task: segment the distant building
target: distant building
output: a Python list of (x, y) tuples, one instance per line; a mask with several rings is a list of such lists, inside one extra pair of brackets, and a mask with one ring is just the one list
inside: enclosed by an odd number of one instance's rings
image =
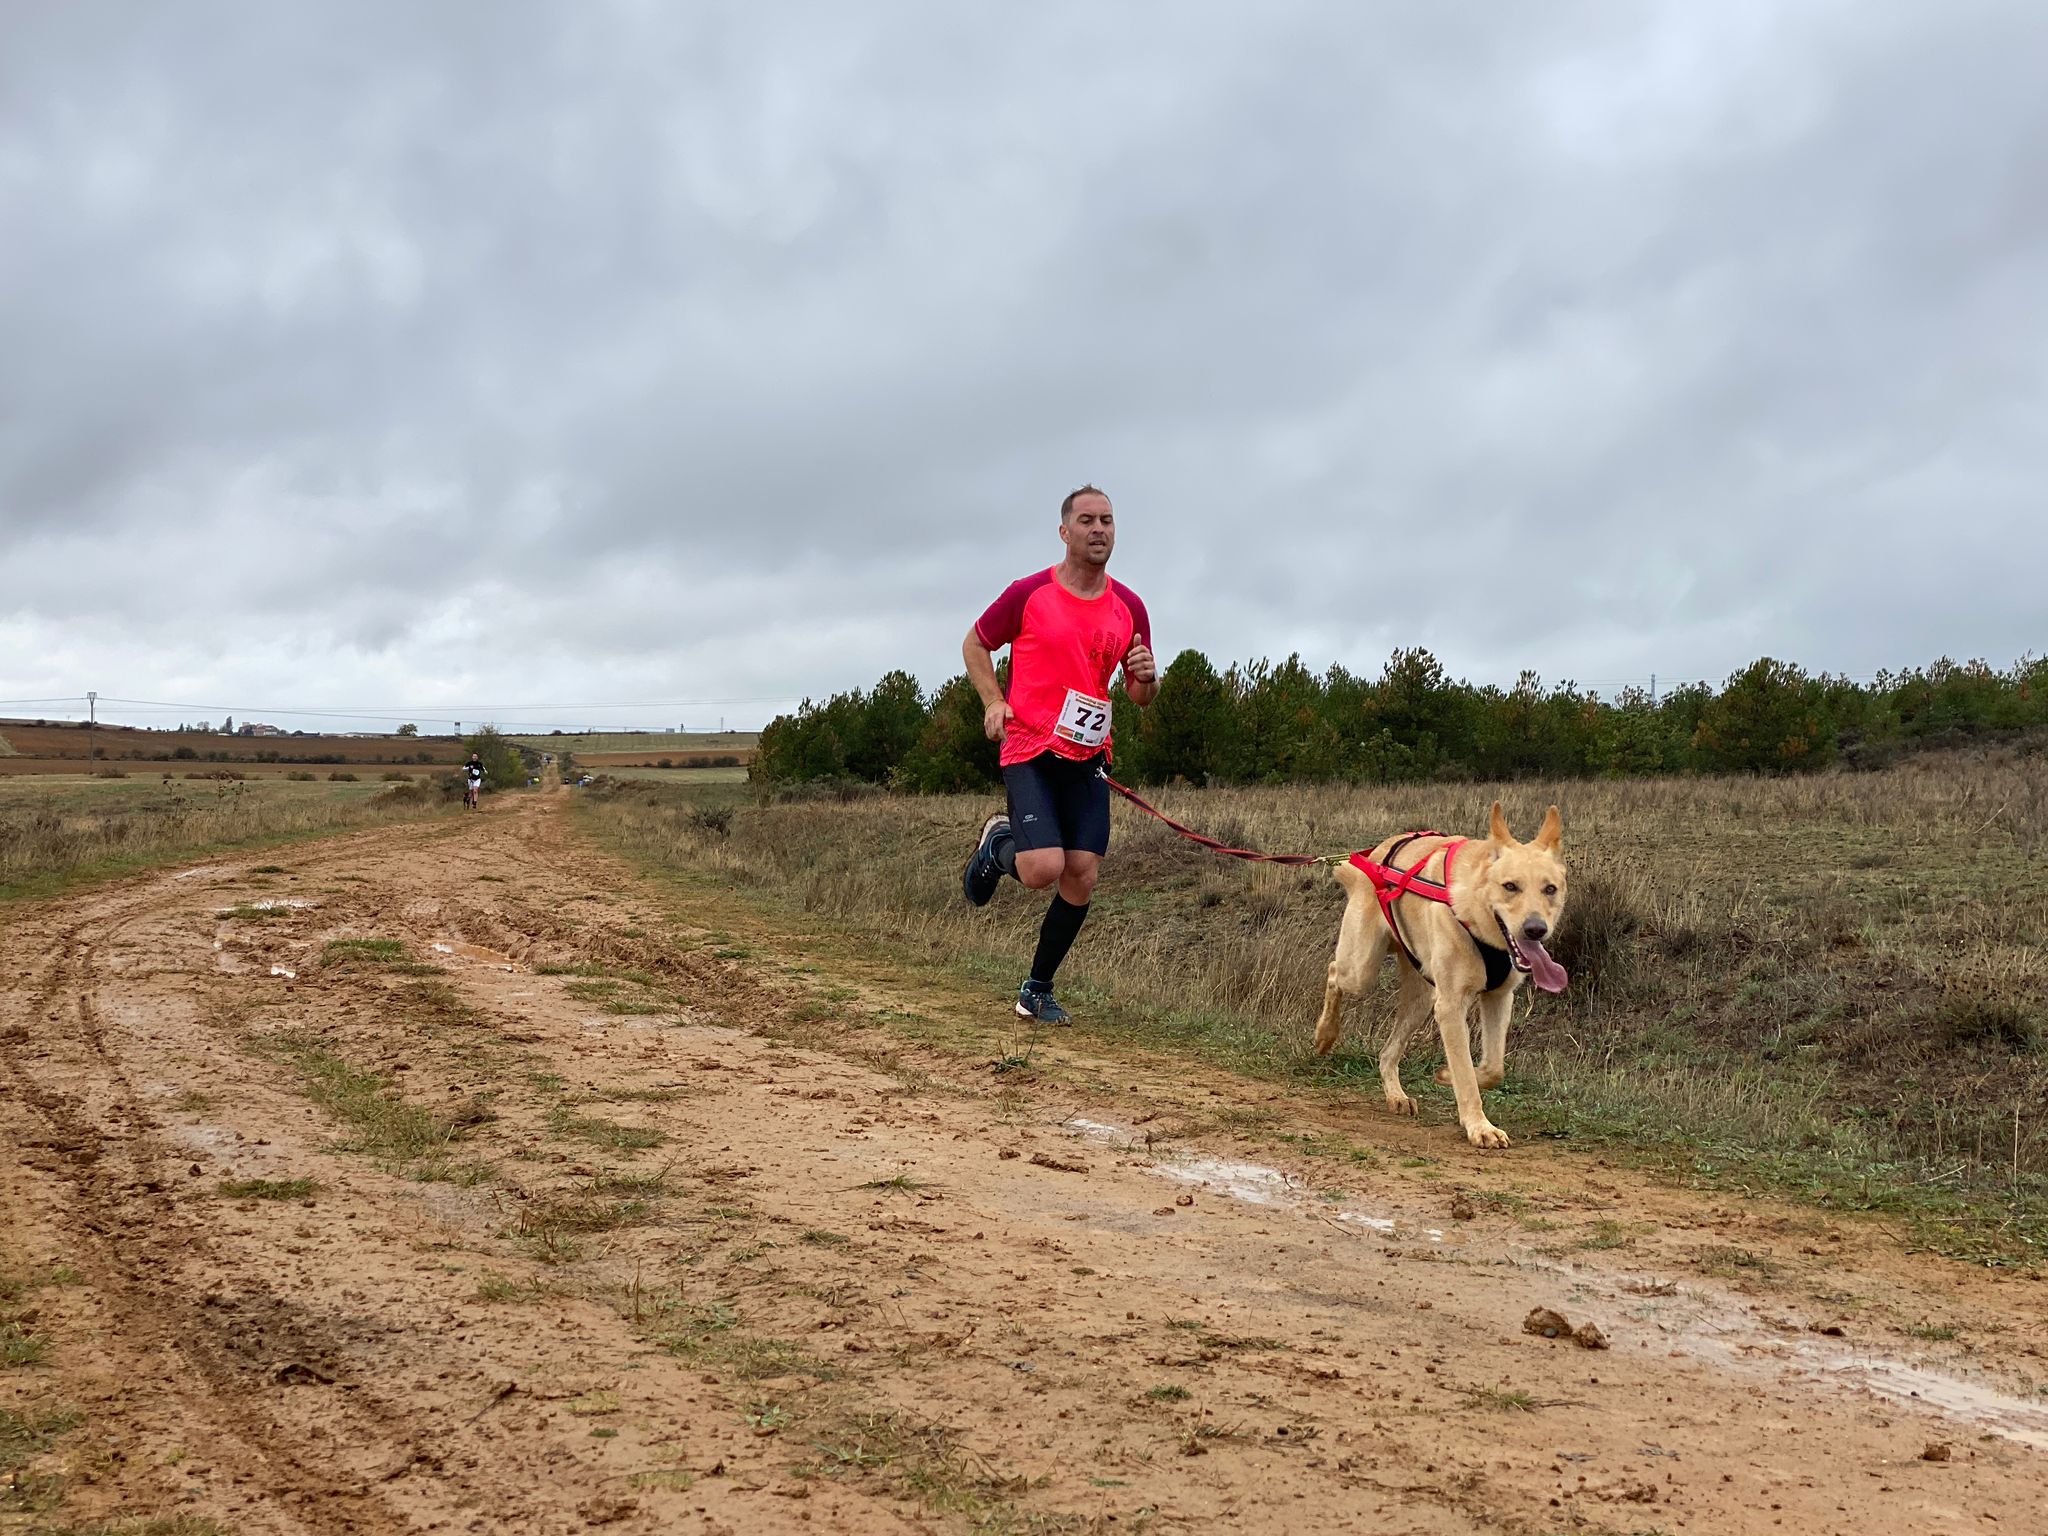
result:
[(246, 722), (239, 727), (237, 734), (243, 737), (281, 737), (291, 734), (284, 728), (257, 722)]

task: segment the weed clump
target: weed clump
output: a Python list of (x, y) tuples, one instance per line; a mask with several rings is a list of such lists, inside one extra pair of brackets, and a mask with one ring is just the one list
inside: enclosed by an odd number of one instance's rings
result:
[(391, 1169), (418, 1180), (472, 1185), (493, 1177), (487, 1165), (453, 1162), (453, 1149), (481, 1121), (467, 1104), (452, 1115), (437, 1114), (406, 1100), (393, 1084), (378, 1074), (357, 1067), (332, 1051), (317, 1037), (292, 1032), (252, 1037), (250, 1049), (295, 1068), (307, 1096), (342, 1122), (353, 1132), (344, 1149), (365, 1153)]
[(1609, 986), (1627, 986), (1628, 970), (1634, 963), (1634, 941), (1644, 928), (1642, 911), (1620, 880), (1608, 874), (1592, 873), (1572, 882), (1560, 927), (1547, 946), (1551, 955), (1571, 974), (1571, 986), (1588, 995)]
[(559, 1109), (550, 1115), (550, 1127), (558, 1133), (585, 1141), (604, 1149), (618, 1151), (637, 1151), (661, 1146), (667, 1139), (664, 1133), (650, 1128), (628, 1126), (599, 1117), (581, 1116)]

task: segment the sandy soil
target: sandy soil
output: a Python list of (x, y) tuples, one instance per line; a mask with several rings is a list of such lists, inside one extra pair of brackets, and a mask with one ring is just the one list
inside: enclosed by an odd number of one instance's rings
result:
[[(559, 795), (448, 822), (356, 833), (292, 849), (269, 876), (237, 859), (109, 887), (11, 917), (0, 950), (0, 1273), (31, 1277), (18, 1326), (48, 1339), (45, 1360), (0, 1371), (0, 1408), (83, 1416), (0, 1486), (0, 1526), (183, 1512), (240, 1533), (1093, 1530), (1915, 1533), (2038, 1529), (2048, 1456), (2048, 1286), (1908, 1253), (1878, 1225), (1679, 1190), (1535, 1145), (1482, 1156), (1443, 1126), (1288, 1103), (1263, 1085), (1067, 1040), (1013, 1072), (909, 1046), (891, 1020), (959, 1000), (897, 996), (882, 968), (852, 976), (794, 933), (702, 934), (573, 835)], [(315, 1105), (281, 1035), (377, 1074), (463, 1132), (436, 1170), (348, 1149), (359, 1132)], [(434, 975), (321, 959), (328, 940), (398, 938)], [(306, 1199), (233, 1199), (222, 1181), (312, 1178)], [(1600, 1329), (1609, 1348), (1524, 1330), (1536, 1308)], [(1325, 1155), (1338, 1131), (1377, 1150), (1368, 1162)], [(633, 972), (615, 990), (554, 968)], [(488, 1163), (488, 1180), (408, 1177)]]

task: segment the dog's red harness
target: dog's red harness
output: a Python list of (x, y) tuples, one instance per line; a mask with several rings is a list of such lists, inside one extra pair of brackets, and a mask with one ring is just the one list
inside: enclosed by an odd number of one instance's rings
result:
[(1452, 839), (1443, 846), (1444, 864), (1442, 880), (1433, 880), (1419, 873), (1436, 853), (1433, 849), (1413, 866), (1404, 870), (1393, 862), (1402, 850), (1420, 838), (1444, 836), (1428, 829), (1409, 832), (1390, 847), (1385, 862), (1372, 860), (1368, 851), (1354, 853), (1348, 861), (1368, 877), (1384, 917), (1404, 957), (1420, 971), (1420, 962), (1407, 942), (1395, 913), (1395, 903), (1403, 894), (1450, 905), (1449, 883), (1454, 855), (1467, 839)]
[[(1470, 839), (1448, 839), (1441, 848), (1444, 859), (1442, 879), (1432, 879), (1419, 873), (1438, 850), (1428, 851), (1415, 865), (1404, 870), (1394, 862), (1401, 851), (1420, 838), (1445, 836), (1431, 829), (1409, 832), (1390, 847), (1385, 861), (1374, 861), (1367, 852), (1354, 853), (1348, 861), (1365, 875), (1371, 884), (1385, 920), (1402, 955), (1426, 981), (1431, 979), (1407, 940), (1396, 915), (1395, 902), (1405, 894), (1447, 905), (1452, 903), (1449, 887), (1455, 855)], [(1482, 942), (1461, 917), (1459, 921), (1473, 941), (1487, 970), (1487, 991), (1491, 991), (1507, 979), (1510, 964), (1508, 954)]]

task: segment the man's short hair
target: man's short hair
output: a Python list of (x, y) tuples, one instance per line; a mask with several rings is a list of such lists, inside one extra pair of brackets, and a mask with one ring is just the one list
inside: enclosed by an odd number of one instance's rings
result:
[(1101, 496), (1106, 502), (1110, 500), (1106, 493), (1090, 482), (1068, 493), (1061, 505), (1061, 520), (1063, 524), (1069, 520), (1075, 501), (1082, 496), (1089, 495)]

